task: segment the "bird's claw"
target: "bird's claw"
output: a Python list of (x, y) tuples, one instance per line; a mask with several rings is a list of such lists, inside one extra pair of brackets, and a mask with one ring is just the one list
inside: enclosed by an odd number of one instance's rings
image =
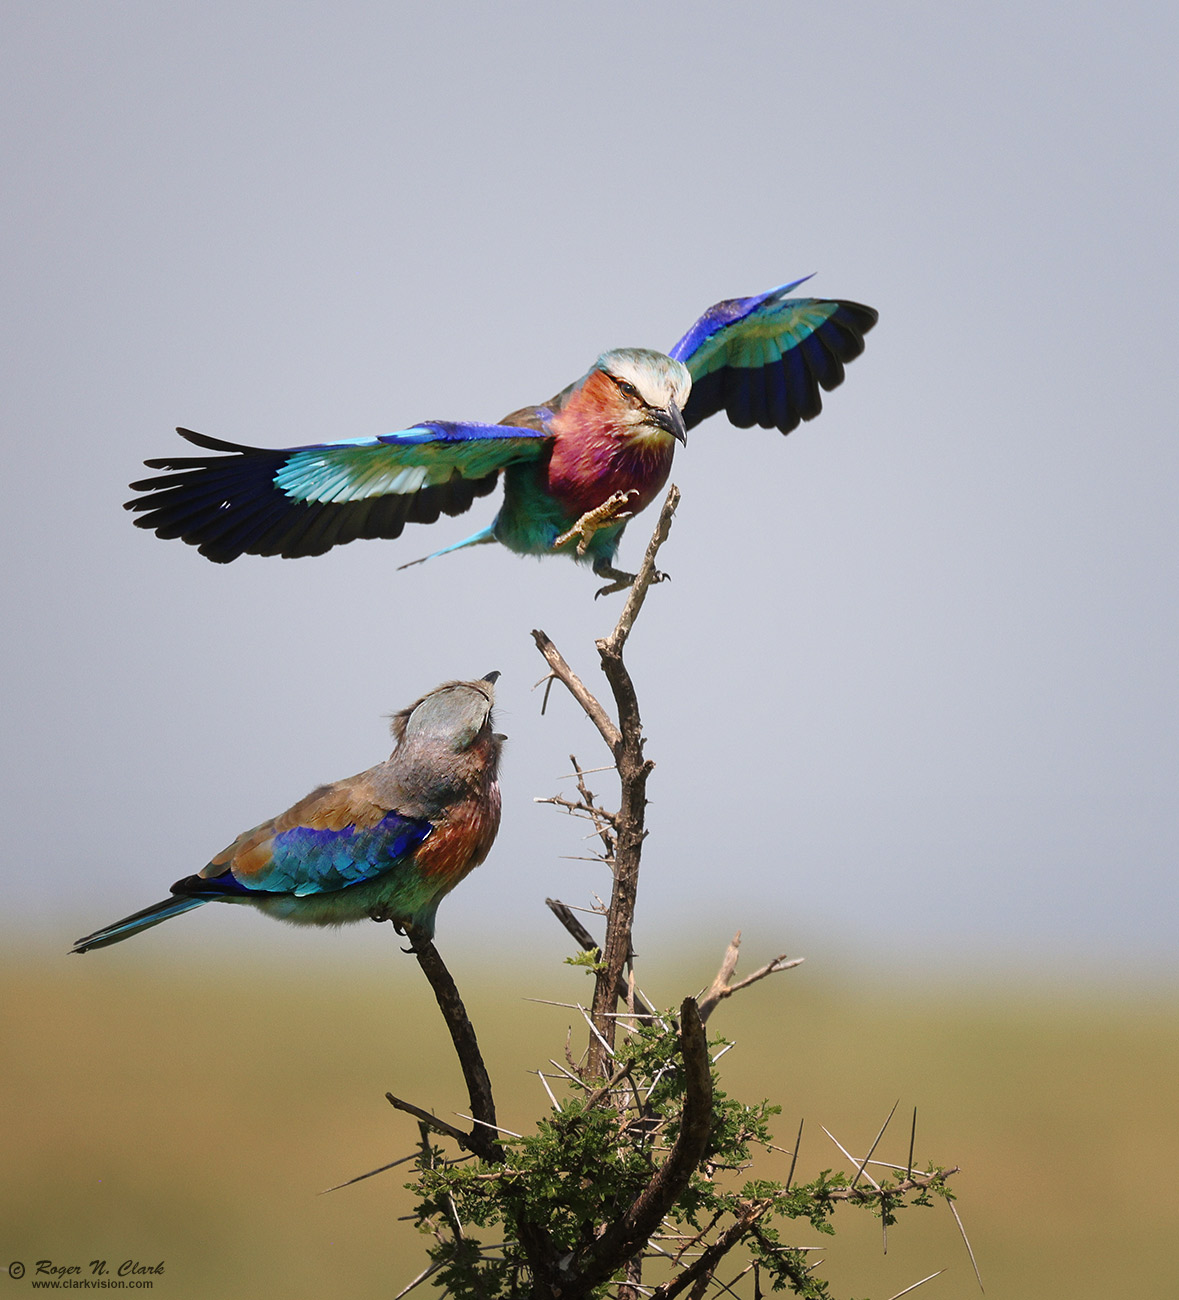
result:
[(629, 506), (631, 498), (639, 495), (636, 489), (616, 492), (600, 505), (586, 512), (565, 532), (554, 541), (552, 549), (556, 550), (577, 538), (576, 554), (580, 557), (584, 555), (595, 533), (602, 528), (632, 518), (635, 512)]
[(430, 942), (430, 936), (411, 924), (398, 920), (397, 916), (385, 906), (378, 905), (369, 912), (370, 918), (375, 922), (391, 922), (397, 935), (409, 938), (410, 946), (401, 950), (408, 954), (415, 954)]
[(630, 588), (637, 579), (637, 575), (613, 570), (613, 581), (595, 591), (595, 600), (605, 595), (609, 595)]
[[(595, 600), (601, 596), (615, 593), (630, 588), (637, 579), (637, 575), (605, 567), (594, 569), (598, 575), (613, 578), (611, 583), (597, 590), (595, 594)], [(651, 576), (651, 585), (661, 582), (670, 580), (671, 575), (657, 570)]]

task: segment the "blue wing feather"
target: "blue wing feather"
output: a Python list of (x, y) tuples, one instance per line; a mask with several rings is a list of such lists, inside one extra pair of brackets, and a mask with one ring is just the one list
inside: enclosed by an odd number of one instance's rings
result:
[(147, 467), (169, 472), (131, 484), (140, 495), (125, 505), (140, 515), (134, 522), (164, 538), (182, 538), (215, 562), (228, 562), (245, 553), (293, 557), (319, 554), (355, 538), (398, 537), (407, 522), (430, 523), (442, 514), (457, 515), (494, 489), (500, 470), (510, 464), (543, 456), (549, 435), (526, 427), (430, 420), (395, 433), (287, 449), (267, 450), (231, 443), (181, 429), (180, 436), (217, 456), (171, 457), (147, 461)]
[(347, 826), (337, 830), (303, 826), (291, 828), (273, 835), (267, 860), (244, 873), (235, 874), (231, 864), (215, 876), (191, 875), (172, 887), (176, 893), (209, 899), (228, 895), (273, 894), (291, 893), (297, 896), (330, 893), (374, 879), (389, 872), (424, 841), (434, 828), (431, 822), (392, 811), (370, 828)]
[(668, 353), (672, 358), (688, 364), (688, 358), (698, 351), (707, 340), (719, 331), (746, 318), (767, 302), (776, 301), (811, 278), (813, 274), (749, 298), (724, 300), (710, 307)]
[(331, 892), (383, 875), (426, 839), (433, 827), (430, 822), (391, 812), (375, 826), (368, 829), (346, 828), (339, 830), (299, 827), (282, 832), (274, 838), (270, 866), (263, 876), (250, 879), (251, 888), (276, 892), (291, 892), (299, 896)]
[(227, 869), (214, 876), (193, 875), (174, 884), (171, 897), (78, 940), (72, 951), (82, 952), (112, 944), (210, 901), (288, 894), (298, 897), (333, 893), (371, 881), (396, 869), (430, 834), (434, 826), (427, 820), (405, 816), (393, 811), (371, 828), (345, 827), (339, 831), (299, 826), (274, 835), (269, 860), (243, 881)]
[(822, 410), (821, 390), (830, 391), (843, 382), (845, 364), (863, 352), (865, 334), (876, 324), (878, 312), (861, 304), (839, 300), (791, 299), (784, 296), (805, 281), (799, 280), (750, 298), (727, 300), (710, 307), (669, 353), (685, 364), (692, 375), (693, 387), (683, 413), (687, 428), (724, 409), (733, 423), (744, 428), (755, 424), (789, 433), (800, 421), (814, 418)]

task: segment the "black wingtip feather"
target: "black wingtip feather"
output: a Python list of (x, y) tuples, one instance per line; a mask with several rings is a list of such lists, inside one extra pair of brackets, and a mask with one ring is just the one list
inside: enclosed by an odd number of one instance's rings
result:
[[(204, 449), (223, 453), (244, 454), (275, 454), (274, 452), (245, 445), (233, 443), (181, 427), (176, 427), (176, 433), (187, 441)], [(284, 457), (289, 454), (289, 450), (277, 453)]]
[(780, 360), (759, 368), (725, 366), (695, 381), (684, 414), (686, 428), (690, 429), (714, 413), (724, 410), (733, 424), (743, 428), (758, 425), (788, 434), (802, 422), (812, 420), (822, 411), (822, 391), (832, 391), (844, 381), (846, 365), (864, 352), (864, 335), (876, 325), (880, 314), (872, 307), (846, 300), (835, 300), (836, 311), (803, 342), (785, 353)]

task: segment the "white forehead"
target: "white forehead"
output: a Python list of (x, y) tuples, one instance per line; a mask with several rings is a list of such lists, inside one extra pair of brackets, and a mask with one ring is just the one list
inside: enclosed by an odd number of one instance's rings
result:
[(407, 721), (405, 733), (407, 739), (427, 737), (447, 742), (456, 752), (471, 744), (490, 715), (492, 689), (490, 683), (482, 690), (482, 684), (453, 683), (435, 690), (421, 700), (413, 709)]
[(673, 399), (681, 410), (691, 390), (691, 375), (682, 363), (656, 351), (636, 348), (621, 348), (604, 353), (597, 362), (597, 366), (615, 376), (633, 384), (645, 402), (655, 407), (664, 407)]

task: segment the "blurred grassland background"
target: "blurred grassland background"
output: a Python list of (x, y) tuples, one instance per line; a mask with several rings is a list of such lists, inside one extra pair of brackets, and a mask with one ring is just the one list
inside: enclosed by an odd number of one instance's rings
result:
[[(155, 1293), (170, 1297), (391, 1297), (425, 1265), (424, 1240), (399, 1217), (410, 1210), (404, 1167), (323, 1196), (322, 1189), (410, 1152), (417, 1127), (383, 1100), (387, 1089), (447, 1116), (467, 1109), (457, 1064), (421, 974), (384, 927), (389, 959), (226, 962), (212, 956), (169, 961), (145, 949), (117, 962), (26, 951), (3, 961), (3, 1260), (167, 1262)], [(812, 962), (749, 989), (719, 1007), (709, 1028), (738, 1044), (724, 1059), (723, 1087), (744, 1101), (768, 1097), (783, 1106), (774, 1134), (788, 1148), (801, 1118), (807, 1120), (798, 1170), (803, 1177), (847, 1164), (819, 1129), (825, 1124), (853, 1154), (863, 1154), (895, 1099), (901, 1106), (877, 1155), (904, 1163), (912, 1108), (918, 1106), (917, 1159), (962, 1166), (953, 1183), (989, 1296), (1082, 1297), (1172, 1295), (1177, 1281), (1174, 1208), (1164, 1186), (1179, 1156), (1179, 1017), (1171, 997), (1144, 989), (1102, 992), (1100, 982), (960, 984), (911, 955), (883, 969), (821, 969)], [(532, 1070), (562, 1053), (570, 1012), (524, 999), (586, 1000), (590, 983), (581, 971), (451, 954), (497, 1088), (502, 1125), (525, 1132), (547, 1103)], [(822, 1271), (840, 1296), (886, 1297), (938, 1268), (949, 1268), (925, 1293), (944, 1298), (978, 1295), (965, 1249), (946, 1206), (903, 1212), (883, 1256), (878, 1221), (862, 1212), (841, 1214)], [(709, 981), (723, 946), (687, 943), (639, 967), (649, 995), (668, 1006)], [(741, 969), (752, 970), (773, 952), (747, 938)], [(806, 1245), (823, 1240), (804, 1226), (791, 1236)], [(762, 1170), (780, 1178), (786, 1171), (771, 1155)]]

